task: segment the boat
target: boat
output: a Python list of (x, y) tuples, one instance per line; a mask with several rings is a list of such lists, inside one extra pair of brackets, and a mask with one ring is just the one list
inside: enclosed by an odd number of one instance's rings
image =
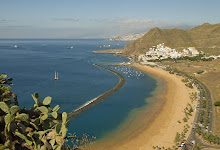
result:
[(112, 45), (103, 45), (103, 47), (110, 47)]
[(14, 45), (14, 48), (18, 48), (18, 46), (16, 45)]
[(97, 48), (101, 48), (103, 46), (97, 46)]
[(72, 46), (70, 47), (66, 47), (69, 49), (73, 49), (75, 47)]
[(55, 71), (55, 76), (54, 80), (58, 80), (58, 72)]

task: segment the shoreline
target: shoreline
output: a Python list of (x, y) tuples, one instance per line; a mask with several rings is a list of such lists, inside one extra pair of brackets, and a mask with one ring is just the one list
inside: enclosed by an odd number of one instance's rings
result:
[(99, 54), (103, 53), (108, 54), (113, 54), (122, 53), (123, 51), (123, 49), (109, 49), (105, 50), (102, 50), (92, 51), (92, 53), (101, 53)]
[[(182, 120), (185, 115), (183, 111), (187, 104), (192, 102), (189, 97), (189, 93), (195, 92), (195, 89), (192, 90), (186, 87), (182, 81), (181, 82), (182, 77), (170, 74), (166, 71), (161, 69), (155, 68), (150, 67), (137, 64), (133, 64), (132, 66), (146, 73), (154, 78), (159, 82), (158, 85), (163, 87), (157, 87), (152, 97), (147, 99), (147, 102), (150, 102), (150, 106), (144, 107), (136, 112), (130, 114), (126, 120), (124, 124), (114, 131), (106, 138), (101, 139), (94, 145), (94, 149), (117, 149), (121, 150), (136, 149), (153, 149), (152, 146), (158, 146), (167, 148), (172, 147), (175, 136), (177, 132), (181, 133), (183, 131), (184, 125), (188, 124), (191, 128), (191, 123), (194, 119), (195, 111), (186, 124)], [(146, 117), (148, 112), (151, 116)], [(181, 120), (180, 124), (177, 123), (178, 120)], [(130, 131), (126, 131), (132, 128), (132, 133)], [(188, 136), (189, 132), (188, 130), (186, 137)], [(164, 81), (166, 83), (159, 83)]]

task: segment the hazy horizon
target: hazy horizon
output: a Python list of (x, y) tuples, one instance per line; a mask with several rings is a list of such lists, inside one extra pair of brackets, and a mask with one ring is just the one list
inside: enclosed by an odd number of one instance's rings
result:
[(155, 27), (164, 28), (171, 28), (175, 27), (180, 28), (187, 28), (203, 24), (203, 23), (208, 22), (212, 24), (219, 23), (219, 17), (220, 11), (218, 8), (220, 1), (214, 0), (211, 2), (203, 0), (197, 0), (191, 1), (187, 0), (183, 2), (172, 0), (164, 1), (160, 0), (156, 1), (150, 1), (138, 0), (136, 1), (126, 0), (115, 1), (117, 0), (107, 1), (95, 0), (91, 1), (87, 0), (77, 1), (70, 1), (68, 0), (64, 1), (52, 0), (42, 1), (44, 0), (34, 1), (23, 0), (15, 1), (17, 0), (5, 1), (1, 0), (0, 11), (0, 39), (92, 39), (100, 39), (118, 35), (124, 35), (128, 34), (146, 32), (150, 29)]

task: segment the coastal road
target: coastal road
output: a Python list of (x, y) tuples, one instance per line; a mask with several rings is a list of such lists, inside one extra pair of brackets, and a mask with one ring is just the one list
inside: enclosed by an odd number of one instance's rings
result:
[(211, 95), (211, 93), (207, 86), (205, 85), (204, 85), (207, 90), (208, 98), (210, 106), (210, 114), (208, 131), (210, 133), (214, 133), (214, 127), (215, 113), (214, 107)]
[[(198, 124), (199, 112), (201, 107), (200, 106), (201, 98), (199, 94), (198, 99), (198, 103), (199, 109), (197, 109), (195, 117), (193, 123), (193, 127), (190, 132), (190, 134), (188, 138), (186, 144), (187, 142), (187, 147), (185, 147), (186, 150), (190, 150), (194, 149), (195, 145), (199, 143), (204, 146), (200, 148), (203, 149), (220, 149), (220, 147), (212, 146), (199, 138), (196, 134), (195, 127), (196, 124)], [(198, 86), (198, 90), (201, 91), (201, 88), (205, 89), (205, 90), (207, 93), (208, 97), (207, 101), (209, 101), (209, 107), (210, 105), (209, 113), (209, 117), (208, 130), (207, 128), (206, 132), (211, 133), (213, 133), (214, 127), (214, 108), (212, 100), (210, 91), (209, 90), (206, 85), (205, 85), (199, 81), (200, 86)], [(205, 126), (204, 128), (206, 128)]]

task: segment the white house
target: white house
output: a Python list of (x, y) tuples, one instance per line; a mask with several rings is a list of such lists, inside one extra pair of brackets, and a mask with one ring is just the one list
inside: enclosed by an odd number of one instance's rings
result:
[(190, 53), (194, 56), (199, 55), (198, 49), (197, 51), (195, 48), (196, 47), (190, 47), (188, 48)]

